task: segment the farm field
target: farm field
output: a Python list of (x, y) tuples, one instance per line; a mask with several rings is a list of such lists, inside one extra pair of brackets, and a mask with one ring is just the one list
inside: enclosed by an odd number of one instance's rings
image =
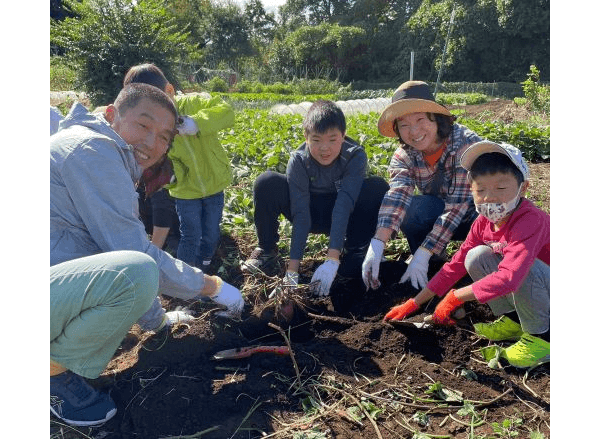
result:
[[(252, 125), (257, 117), (266, 117), (264, 112), (241, 116), (233, 129), (223, 135), (223, 144), (233, 150), (234, 142), (240, 142), (258, 157), (256, 164), (246, 157), (232, 157), (235, 179), (227, 199), (222, 238), (212, 270), (244, 291), (248, 305), (240, 321), (220, 320), (213, 316), (216, 306), (203, 302), (187, 303), (163, 296), (163, 305), (168, 310), (182, 305), (194, 310), (198, 318), (189, 325), (176, 326), (168, 340), (157, 340), (134, 325), (104, 373), (92, 384), (110, 391), (118, 406), (117, 416), (101, 427), (72, 429), (51, 419), (51, 438), (141, 439), (232, 438), (350, 439), (435, 438), (517, 438), (538, 439), (550, 437), (550, 364), (525, 371), (500, 362), (501, 368), (491, 368), (478, 351), (493, 343), (478, 339), (472, 332), (472, 322), (493, 320), (489, 307), (468, 303), (466, 318), (455, 327), (434, 327), (399, 326), (382, 322), (383, 315), (392, 307), (417, 293), (409, 283), (397, 283), (406, 268), (406, 245), (391, 249), (380, 271), (381, 288), (366, 292), (361, 279), (337, 279), (328, 298), (311, 298), (302, 287), (289, 293), (290, 302), (279, 303), (266, 297), (280, 282), (277, 277), (242, 275), (238, 263), (249, 255), (256, 242), (251, 225), (251, 186), (257, 167), (280, 169), (287, 162), (287, 150), (301, 144), (300, 116), (287, 116), (273, 121), (274, 132), (263, 135)], [(371, 172), (383, 175), (395, 145), (376, 135), (376, 114), (349, 119), (349, 135), (364, 143), (372, 163)], [(480, 124), (492, 121), (508, 125), (529, 118), (528, 112), (509, 101), (496, 100), (485, 104), (457, 107), (461, 118), (475, 118)], [(531, 185), (528, 196), (540, 207), (550, 213), (550, 162), (537, 156), (530, 161)], [(212, 356), (220, 350), (257, 345), (286, 346), (290, 342), (290, 356), (261, 352), (240, 360), (212, 360)], [(301, 282), (309, 282), (313, 271), (323, 259), (322, 241), (313, 240), (301, 267)], [(417, 321), (435, 308), (435, 301), (411, 320)], [(442, 265), (432, 262), (429, 273), (430, 278)], [(280, 232), (285, 243), (287, 231), (285, 223)], [(289, 129), (275, 130), (283, 122)]]

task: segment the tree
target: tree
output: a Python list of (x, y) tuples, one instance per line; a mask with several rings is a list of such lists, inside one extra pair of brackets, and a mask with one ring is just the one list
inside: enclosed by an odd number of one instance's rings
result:
[(50, 0), (50, 15), (51, 19), (57, 20), (61, 20), (67, 17), (73, 17), (73, 12), (69, 8), (64, 6), (62, 0)]
[(247, 24), (246, 19), (240, 7), (232, 2), (230, 1), (221, 4), (215, 3), (205, 10), (206, 14), (204, 18), (202, 31), (206, 40), (206, 60), (212, 64), (216, 65), (220, 62), (228, 63), (232, 63), (239, 58), (253, 54), (253, 50), (247, 30)]
[(421, 79), (434, 80), (440, 68), (449, 27), (451, 14), (455, 10), (455, 17), (444, 63), (444, 79), (449, 80), (476, 81), (516, 81), (526, 75), (531, 64), (539, 65), (541, 70), (549, 73), (549, 0), (520, 1), (516, 0), (424, 0), (407, 23), (406, 35), (399, 43), (405, 52), (410, 48), (418, 52), (419, 69)]
[(256, 42), (255, 44), (267, 45), (272, 41), (277, 23), (273, 13), (267, 13), (264, 8), (263, 3), (259, 0), (250, 0), (245, 4), (244, 13), (246, 21), (246, 25), (252, 40)]
[(160, 0), (84, 0), (80, 2), (76, 0), (63, 0), (75, 13), (77, 18), (67, 18), (62, 21), (51, 21), (51, 42), (66, 49), (66, 57), (77, 65), (77, 83), (88, 94), (93, 105), (110, 103), (115, 99), (121, 87), (124, 76), (129, 67), (144, 62), (153, 62), (162, 69), (168, 79), (177, 86), (178, 80), (175, 65), (178, 60), (185, 58), (192, 49), (187, 42), (188, 34), (178, 30), (172, 16), (168, 14)]
[(277, 45), (276, 49), (279, 53), (274, 54), (273, 58), (278, 60), (282, 69), (299, 68), (304, 68), (306, 77), (311, 70), (314, 76), (320, 76), (316, 73), (324, 70), (335, 71), (337, 75), (349, 76), (352, 71), (366, 68), (364, 55), (366, 50), (364, 43), (365, 39), (365, 32), (362, 28), (347, 26), (341, 26), (337, 24), (323, 23), (317, 26), (302, 26), (287, 36), (284, 41)]

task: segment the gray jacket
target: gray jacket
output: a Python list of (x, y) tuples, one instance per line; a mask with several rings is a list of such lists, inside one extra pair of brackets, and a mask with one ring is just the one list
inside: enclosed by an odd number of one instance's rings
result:
[(50, 138), (50, 239), (51, 265), (93, 254), (119, 250), (134, 250), (149, 254), (156, 262), (159, 269), (159, 293), (183, 299), (195, 299), (204, 286), (204, 276), (202, 271), (177, 260), (150, 243), (143, 224), (138, 217), (138, 196), (135, 185), (143, 172), (134, 157), (133, 150), (110, 126), (102, 114), (91, 114), (83, 105), (76, 103), (60, 125), (61, 129)]
[(293, 223), (290, 251), (290, 259), (302, 259), (308, 235), (311, 228), (310, 200), (311, 194), (337, 194), (332, 214), (329, 248), (341, 251), (344, 243), (348, 221), (360, 192), (367, 169), (367, 156), (364, 148), (353, 139), (346, 136), (341, 148), (339, 157), (329, 166), (320, 165), (317, 161), (312, 158), (305, 142), (292, 153), (288, 162), (286, 173), (289, 186), (292, 222)]

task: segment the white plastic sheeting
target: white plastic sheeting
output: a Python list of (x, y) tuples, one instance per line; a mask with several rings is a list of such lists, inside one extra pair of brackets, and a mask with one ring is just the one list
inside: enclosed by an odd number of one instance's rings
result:
[[(386, 106), (390, 104), (390, 98), (384, 97), (371, 99), (363, 99), (343, 101), (338, 101), (334, 102), (341, 108), (345, 115), (359, 114), (373, 112), (381, 112)], [(302, 102), (298, 104), (278, 104), (273, 106), (270, 110), (271, 113), (278, 114), (300, 114), (305, 115), (312, 104), (312, 102)]]

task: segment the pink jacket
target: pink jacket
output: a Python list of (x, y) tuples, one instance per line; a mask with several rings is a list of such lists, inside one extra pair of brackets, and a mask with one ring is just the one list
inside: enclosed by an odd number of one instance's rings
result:
[(497, 271), (488, 275), (472, 284), (474, 295), (480, 303), (485, 303), (492, 299), (517, 291), (537, 258), (550, 266), (550, 216), (528, 200), (523, 198), (519, 206), (507, 222), (498, 231), (494, 231), (492, 222), (480, 215), (474, 222), (467, 237), (450, 262), (446, 263), (438, 273), (432, 278), (427, 287), (440, 297), (446, 294), (467, 272), (464, 264), (465, 258), (469, 250), (480, 245), (487, 245), (496, 253), (500, 254), (502, 258)]

